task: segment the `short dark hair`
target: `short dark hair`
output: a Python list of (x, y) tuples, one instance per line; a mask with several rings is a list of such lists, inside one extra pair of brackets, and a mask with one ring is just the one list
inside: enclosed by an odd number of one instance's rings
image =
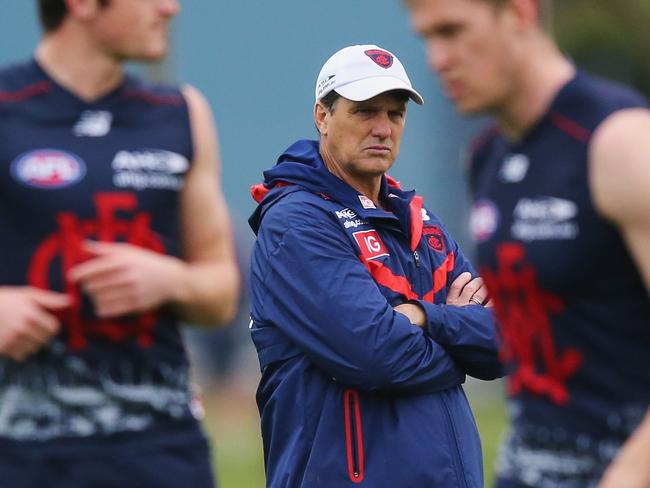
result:
[(333, 112), (336, 101), (342, 96), (334, 90), (332, 90), (319, 100), (325, 107), (328, 111)]
[[(339, 93), (333, 90), (327, 94), (318, 101), (331, 113), (335, 112), (334, 111), (336, 102), (342, 97)], [(405, 90), (394, 90), (390, 92), (392, 94), (401, 102), (407, 103), (410, 98), (410, 94)], [(316, 127), (317, 132), (320, 134), (320, 130)]]
[[(334, 90), (330, 91), (330, 92), (320, 99), (320, 102), (331, 112), (333, 112), (336, 101), (341, 98), (340, 94)], [(409, 93), (405, 90), (394, 90), (390, 92), (400, 101), (407, 102), (410, 97)]]
[[(61, 25), (68, 13), (65, 0), (38, 0), (39, 16), (42, 28), (46, 32), (51, 32), (57, 29)], [(109, 0), (99, 0), (100, 5), (103, 7), (109, 3)]]

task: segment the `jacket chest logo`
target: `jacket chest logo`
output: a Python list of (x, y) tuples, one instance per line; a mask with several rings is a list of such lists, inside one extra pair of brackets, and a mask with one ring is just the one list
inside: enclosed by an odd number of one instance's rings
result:
[(376, 230), (366, 230), (364, 231), (357, 231), (352, 234), (356, 242), (360, 249), (362, 258), (367, 261), (375, 259), (380, 257), (389, 255), (388, 249), (387, 249)]
[(422, 231), (423, 236), (426, 240), (429, 247), (435, 251), (441, 253), (446, 253), (446, 248), (442, 231), (438, 227), (434, 226), (424, 226)]

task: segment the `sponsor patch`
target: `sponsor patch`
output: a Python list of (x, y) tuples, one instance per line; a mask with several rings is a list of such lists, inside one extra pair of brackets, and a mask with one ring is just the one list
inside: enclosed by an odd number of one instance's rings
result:
[(345, 208), (339, 211), (336, 211), (336, 214), (339, 219), (354, 219), (358, 216), (357, 215), (354, 211), (348, 208)]
[(360, 202), (364, 209), (375, 209), (376, 207), (373, 201), (369, 198), (364, 195), (359, 195), (358, 197), (360, 201)]
[(362, 257), (366, 260), (371, 260), (383, 256), (388, 256), (389, 254), (387, 249), (381, 240), (376, 230), (368, 230), (364, 231), (353, 232), (353, 236), (360, 248)]
[(55, 149), (38, 149), (23, 154), (14, 160), (11, 165), (11, 174), (18, 181), (29, 186), (45, 189), (56, 189), (70, 186), (80, 181), (86, 175), (86, 166), (82, 159), (72, 153)]
[(575, 202), (565, 199), (547, 196), (532, 198), (523, 198), (519, 200), (513, 212), (514, 221), (511, 228), (511, 233), (514, 238), (524, 241), (547, 240), (561, 240), (574, 239), (578, 234), (578, 224), (574, 220), (578, 213), (578, 207)]
[(184, 175), (189, 167), (189, 160), (184, 156), (174, 152), (158, 149), (141, 149), (143, 150), (129, 151), (123, 150), (118, 152), (113, 159), (112, 164), (114, 185), (119, 188), (133, 188), (140, 190), (147, 188), (173, 190), (179, 191), (184, 186)]

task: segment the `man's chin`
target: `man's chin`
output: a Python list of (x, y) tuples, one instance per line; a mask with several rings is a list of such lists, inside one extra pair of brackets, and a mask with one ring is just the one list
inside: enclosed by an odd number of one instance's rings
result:
[(130, 55), (125, 56), (126, 60), (130, 61), (143, 62), (159, 62), (165, 59), (168, 53), (168, 47), (166, 46), (155, 49), (150, 49), (145, 51), (141, 51), (136, 53), (130, 53)]

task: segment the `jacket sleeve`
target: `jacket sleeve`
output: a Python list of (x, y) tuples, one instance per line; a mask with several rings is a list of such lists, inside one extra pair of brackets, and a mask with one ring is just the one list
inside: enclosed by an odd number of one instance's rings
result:
[[(406, 316), (395, 312), (358, 258), (336, 222), (328, 220), (312, 225), (303, 225), (286, 230), (270, 254), (262, 257), (254, 253), (252, 267), (262, 271), (262, 283), (255, 283), (253, 292), (261, 306), (256, 308), (260, 316), (252, 319), (274, 324), (298, 347), (311, 362), (338, 382), (366, 390), (418, 393), (438, 391), (460, 385), (466, 376), (443, 347), (417, 327), (410, 323)], [(263, 225), (257, 239), (266, 239)]]
[[(498, 356), (498, 346), (494, 316), (491, 309), (478, 305), (457, 306), (442, 304), (435, 304), (417, 300), (424, 310), (427, 317), (427, 333), (438, 343), (443, 346), (462, 368), (469, 375), (479, 379), (490, 380), (503, 376), (502, 368)], [(477, 274), (456, 243), (450, 240), (453, 244), (452, 248), (455, 255), (454, 266), (446, 286), (448, 292), (451, 283), (462, 273), (468, 271), (476, 278)]]

